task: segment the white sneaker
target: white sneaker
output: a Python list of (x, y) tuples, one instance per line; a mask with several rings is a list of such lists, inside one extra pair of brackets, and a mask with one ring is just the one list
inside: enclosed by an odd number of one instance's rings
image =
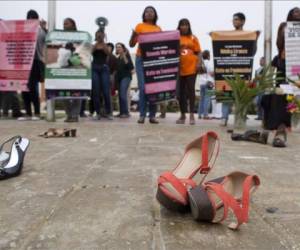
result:
[(16, 120), (21, 121), (27, 121), (31, 119), (31, 117), (25, 116), (21, 117), (20, 117)]
[(40, 119), (40, 117), (34, 116), (32, 116), (31, 119), (33, 121), (39, 121)]

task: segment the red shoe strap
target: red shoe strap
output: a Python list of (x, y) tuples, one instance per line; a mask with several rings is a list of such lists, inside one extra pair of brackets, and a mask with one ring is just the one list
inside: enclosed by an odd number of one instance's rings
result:
[(208, 137), (207, 132), (204, 136), (203, 134), (201, 147), (202, 155), (202, 162), (200, 168), (200, 173), (203, 174), (207, 174), (209, 172), (210, 168), (208, 165)]
[[(199, 170), (200, 174), (204, 174), (205, 175), (200, 183), (201, 184), (210, 170), (213, 168), (219, 153), (220, 144), (218, 136), (215, 132), (211, 131), (209, 131), (203, 136), (202, 141), (202, 147), (201, 145), (202, 151), (202, 163)], [(214, 146), (213, 152), (209, 155), (209, 141), (208, 136), (213, 137), (217, 140), (216, 141), (217, 145)], [(211, 165), (208, 164), (212, 163), (211, 164)]]
[(188, 198), (187, 190), (187, 186), (195, 187), (196, 185), (196, 183), (191, 179), (179, 179), (171, 172), (164, 172), (158, 179), (158, 183), (159, 187), (162, 183), (169, 182), (183, 197), (186, 202), (187, 202)]
[(250, 197), (250, 188), (251, 190), (253, 180), (254, 180), (256, 184), (256, 188), (259, 184), (259, 180), (257, 176), (247, 176), (244, 181), (243, 186), (243, 193), (241, 201), (235, 198), (230, 194), (226, 192), (221, 184), (215, 183), (210, 182), (206, 183), (206, 188), (211, 189), (223, 202), (224, 208), (224, 212), (223, 217), (220, 221), (220, 222), (227, 218), (228, 212), (228, 207), (231, 208), (237, 219), (237, 223), (232, 223), (228, 226), (233, 229), (237, 229), (242, 223), (244, 223), (248, 222), (248, 216)]

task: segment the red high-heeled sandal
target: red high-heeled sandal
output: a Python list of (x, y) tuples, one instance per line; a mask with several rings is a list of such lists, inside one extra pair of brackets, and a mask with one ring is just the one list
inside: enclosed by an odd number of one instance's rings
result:
[[(175, 169), (171, 172), (163, 172), (158, 179), (158, 188), (156, 197), (160, 204), (169, 209), (181, 212), (189, 211), (189, 206), (187, 190), (190, 187), (194, 187), (202, 183), (214, 164), (218, 155), (219, 149), (219, 142), (218, 135), (214, 132), (210, 131), (188, 144), (183, 157)], [(198, 173), (203, 174), (202, 180)]]
[(261, 183), (257, 175), (251, 175), (241, 172), (231, 172), (229, 175), (206, 182), (204, 185), (199, 185), (196, 187), (189, 190), (188, 192), (191, 210), (193, 216), (195, 220), (216, 223), (224, 221), (227, 217), (229, 209), (232, 210), (238, 222), (231, 222), (228, 227), (232, 229), (237, 229), (242, 224), (248, 222), (248, 215), (250, 199), (250, 194), (256, 190)]

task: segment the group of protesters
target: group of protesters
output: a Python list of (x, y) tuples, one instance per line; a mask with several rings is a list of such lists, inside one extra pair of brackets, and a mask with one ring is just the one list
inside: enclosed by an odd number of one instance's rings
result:
[[(141, 55), (141, 50), (138, 45), (134, 65), (129, 52), (124, 43), (120, 42), (114, 44), (106, 42), (106, 33), (100, 29), (95, 33), (95, 42), (92, 48), (92, 82), (91, 99), (88, 104), (85, 100), (71, 99), (63, 101), (66, 113), (66, 122), (78, 122), (79, 116), (86, 117), (86, 106), (88, 106), (89, 113), (95, 120), (106, 119), (113, 120), (112, 92), (117, 89), (119, 102), (119, 118), (126, 118), (130, 116), (129, 91), (134, 71), (137, 77), (139, 94), (138, 101), (139, 118), (137, 122), (143, 124), (148, 116), (150, 123), (155, 124), (159, 123), (156, 117), (157, 105), (149, 101), (145, 91), (145, 82), (143, 70), (143, 61)], [(187, 118), (185, 114), (189, 113), (189, 125), (195, 125), (195, 86), (197, 77), (199, 73), (200, 98), (198, 112), (198, 119), (211, 119), (208, 113), (212, 103), (213, 114), (222, 113), (214, 117), (222, 118), (221, 124), (226, 126), (231, 108), (229, 103), (218, 104), (211, 95), (208, 90), (214, 87), (214, 72), (209, 51), (202, 49), (198, 38), (192, 31), (192, 25), (186, 17), (178, 21), (177, 29), (180, 34), (180, 52), (179, 79), (177, 99), (179, 103), (180, 117), (176, 120), (176, 124), (184, 124)], [(8, 110), (12, 109), (12, 117), (22, 120), (40, 120), (40, 112), (39, 83), (44, 83), (45, 60), (44, 56), (45, 44), (45, 39), (47, 31), (45, 22), (41, 22), (38, 33), (36, 50), (28, 83), (29, 92), (22, 92), (22, 97), (26, 113), (22, 114), (17, 92), (0, 92), (0, 112), (2, 108), (2, 116), (8, 116)], [(157, 24), (158, 16), (156, 8), (149, 6), (144, 9), (141, 23), (137, 24), (129, 40), (129, 47), (135, 47), (138, 43), (138, 35), (146, 33), (161, 32), (162, 28)], [(285, 83), (285, 67), (284, 32), (287, 23), (283, 21), (278, 30), (277, 41), (278, 55), (273, 59), (272, 64), (283, 76), (280, 84)], [(245, 15), (241, 12), (233, 14), (233, 25), (235, 30), (242, 30), (246, 21)], [(76, 21), (71, 18), (65, 18), (63, 25), (65, 31), (77, 31)], [(295, 7), (288, 14), (287, 21), (300, 21), (300, 9)], [(39, 19), (38, 13), (31, 9), (27, 14), (27, 19)], [(258, 119), (262, 119), (261, 98), (257, 97)], [(32, 103), (34, 108), (34, 116), (31, 107)]]

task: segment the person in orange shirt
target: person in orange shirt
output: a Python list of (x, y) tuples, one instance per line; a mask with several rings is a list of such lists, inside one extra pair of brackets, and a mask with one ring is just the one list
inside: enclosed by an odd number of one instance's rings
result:
[[(136, 59), (135, 64), (138, 83), (139, 93), (139, 109), (140, 115), (138, 123), (144, 123), (145, 121), (147, 106), (149, 106), (149, 122), (155, 124), (159, 124), (155, 117), (156, 113), (156, 104), (150, 104), (145, 93), (145, 83), (143, 70), (143, 66), (140, 48), (138, 47), (136, 55)], [(158, 26), (156, 24), (158, 17), (157, 13), (154, 7), (148, 5), (144, 10), (142, 17), (144, 22), (138, 24), (133, 31), (129, 43), (130, 47), (134, 47), (137, 43), (139, 35), (145, 33), (161, 32), (161, 28)]]
[(195, 84), (197, 72), (199, 61), (199, 54), (201, 51), (200, 45), (197, 37), (192, 34), (191, 26), (189, 20), (184, 18), (180, 20), (177, 28), (180, 32), (180, 68), (179, 91), (179, 101), (181, 116), (176, 122), (178, 124), (184, 124), (186, 117), (185, 113), (187, 112), (187, 100), (189, 100), (190, 124), (193, 125), (195, 124), (194, 114), (195, 96)]

